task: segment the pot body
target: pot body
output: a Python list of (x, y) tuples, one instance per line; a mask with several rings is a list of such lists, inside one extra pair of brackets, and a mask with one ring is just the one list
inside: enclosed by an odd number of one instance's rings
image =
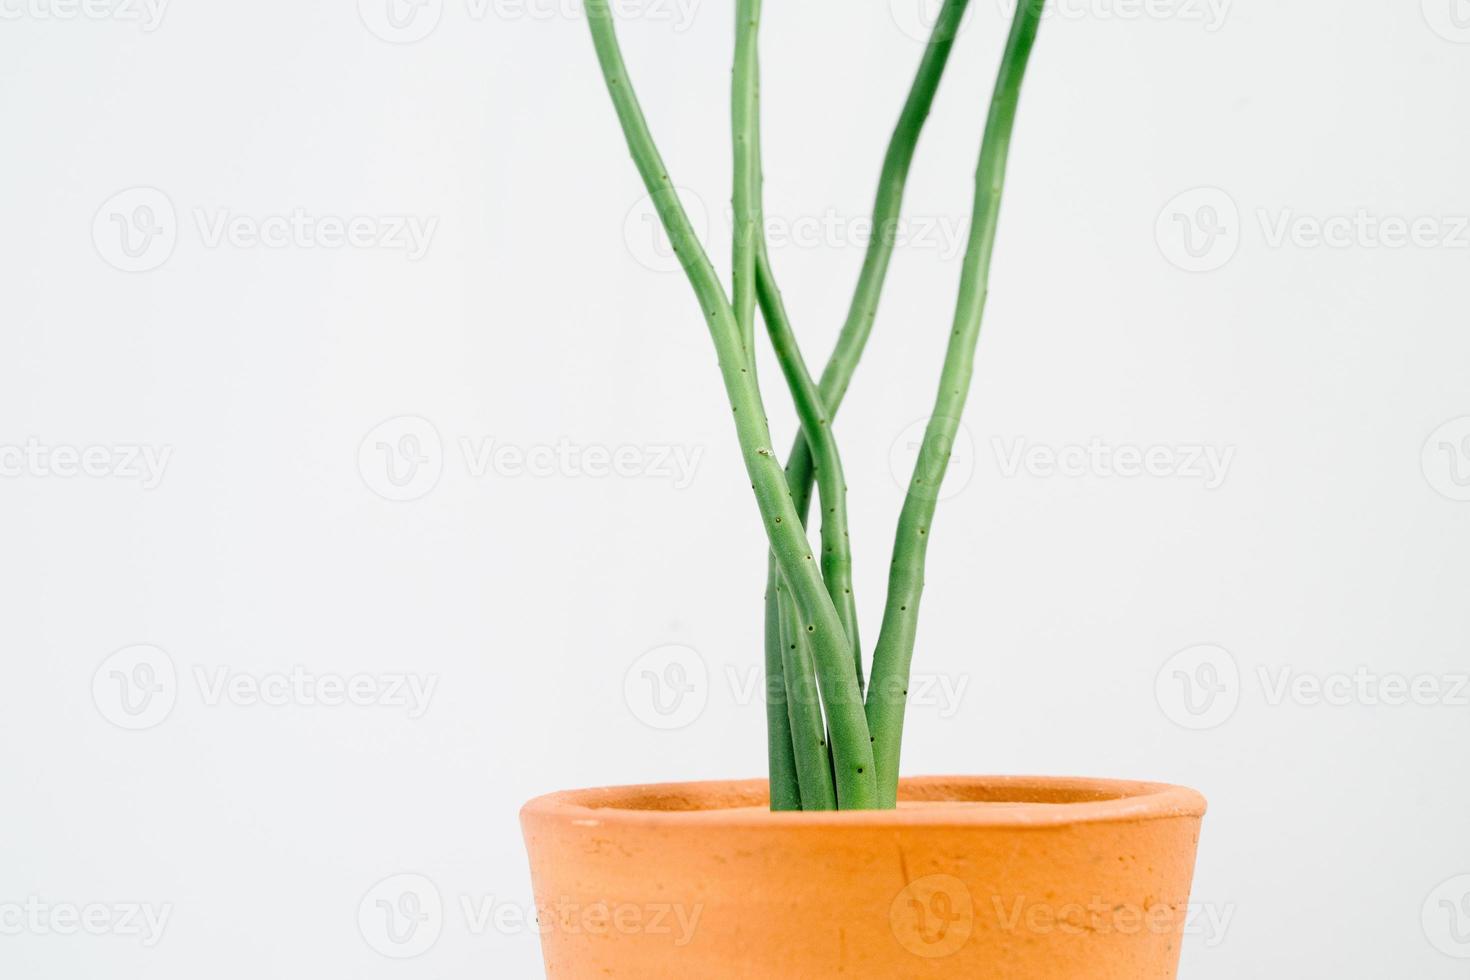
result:
[(1194, 791), (1156, 784), (1085, 779), (933, 777), (903, 781), (898, 811), (824, 814), (769, 813), (765, 781), (681, 784), (569, 792), (533, 800), (523, 812), (548, 980), (782, 980), (950, 978), (1001, 980), (1163, 980), (1176, 976), (1204, 801)]

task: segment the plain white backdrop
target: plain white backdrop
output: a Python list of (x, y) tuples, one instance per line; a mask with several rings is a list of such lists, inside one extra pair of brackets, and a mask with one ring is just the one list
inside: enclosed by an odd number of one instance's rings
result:
[[(574, 0), (260, 2), (0, 0), (0, 265), (0, 605), (5, 614), (0, 712), (0, 975), (20, 978), (540, 977), (516, 808), (539, 792), (595, 784), (759, 775), (764, 763), (760, 674), (761, 534), (699, 312), (653, 231)], [(905, 771), (1074, 774), (1182, 781), (1211, 798), (1182, 977), (1455, 978), (1470, 968), (1470, 847), (1465, 836), (1470, 498), (1470, 195), (1466, 189), (1470, 11), (1463, 1), (1060, 0), (1045, 25), (1023, 99), (974, 394), (933, 538)], [(767, 205), (774, 261), (809, 359), (829, 352), (860, 263), (879, 164), (933, 4), (769, 3), (763, 47)], [(871, 346), (838, 423), (851, 489), (859, 596), (871, 641), (913, 439), (932, 400), (954, 298), (976, 153), (1009, 5), (977, 0), (917, 156), (896, 257)], [(630, 0), (620, 5), (627, 58), (675, 177), (727, 266), (729, 4), (706, 0)], [(794, 419), (767, 360), (767, 401), (783, 453)]]

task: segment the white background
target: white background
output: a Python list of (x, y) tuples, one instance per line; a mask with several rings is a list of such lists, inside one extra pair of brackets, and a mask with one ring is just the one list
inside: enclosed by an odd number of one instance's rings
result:
[[(660, 256), (574, 0), (432, 0), (393, 28), (383, 0), (95, 6), (0, 0), (0, 265), (0, 556), (5, 668), (0, 691), (0, 974), (12, 978), (533, 977), (540, 973), (516, 810), (531, 795), (577, 785), (758, 775), (765, 764), (758, 675), (763, 551), (708, 339), (685, 284)], [(1296, 1), (1068, 0), (1045, 24), (1023, 101), (967, 432), (935, 529), (917, 663), (934, 696), (911, 711), (905, 771), (1082, 774), (1183, 781), (1211, 797), (1182, 977), (1454, 978), (1470, 969), (1465, 767), (1470, 450), (1467, 311), (1470, 10), (1461, 0)], [(774, 260), (809, 358), (820, 365), (845, 314), (884, 144), (921, 50), (917, 3), (771, 3), (763, 43), (767, 196)], [(908, 438), (931, 404), (958, 277), (963, 217), (1007, 11), (978, 0), (917, 156), (899, 248), (871, 346), (840, 419), (867, 640), (877, 623)], [(708, 218), (715, 261), (727, 266), (729, 3), (644, 0), (622, 8), (626, 54), (673, 173)], [(156, 944), (118, 920), (67, 936), (17, 908), (130, 904), (170, 916)], [(1039, 454), (1172, 446), (1154, 475), (1127, 476), (1102, 463), (1050, 472)], [(443, 902), (411, 945), (383, 939), (376, 901), (408, 891)], [(327, 705), (295, 688), (262, 704), (247, 686), (293, 673), (315, 682), (363, 684), (357, 704)], [(1273, 687), (1360, 673), (1335, 705)], [(763, 373), (781, 451), (793, 421), (769, 360)], [(1191, 446), (1230, 459), (1216, 481), (1190, 471)], [(393, 695), (405, 675), (435, 686), (421, 712)], [(1313, 223), (1369, 215), (1329, 246), (1312, 238)], [(1435, 704), (1373, 703), (1415, 681)], [(154, 479), (127, 460), (133, 450), (169, 454)], [(1395, 247), (1394, 223), (1420, 220), (1420, 241)], [(67, 451), (92, 448), (90, 474), (68, 474)], [(284, 214), (307, 230), (262, 244)], [(355, 217), (361, 241), (345, 246), (332, 225)], [(622, 446), (622, 475), (588, 474)], [(693, 690), (656, 692), (644, 671)], [(696, 459), (687, 480), (664, 457)]]

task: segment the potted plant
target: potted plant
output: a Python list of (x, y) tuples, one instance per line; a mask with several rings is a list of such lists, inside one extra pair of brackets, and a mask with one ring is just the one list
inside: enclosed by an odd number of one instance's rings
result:
[[(1152, 978), (1175, 976), (1204, 800), (1191, 790), (1155, 784), (1089, 779), (952, 777), (899, 780), (900, 749), (930, 528), (973, 372), (1008, 156), (1023, 81), (1045, 0), (1018, 0), (985, 127), (960, 293), (933, 409), (898, 523), (885, 609), (869, 667), (860, 640), (853, 590), (842, 462), (832, 423), (869, 336), (892, 249), (909, 166), (968, 2), (945, 0), (887, 151), (873, 215), (873, 235), (837, 349), (818, 379), (809, 371), (786, 314), (765, 246), (757, 71), (760, 0), (737, 0), (732, 106), (734, 161), (734, 260), (729, 294), (697, 238), (650, 133), (620, 53), (608, 0), (585, 0), (596, 52), (630, 151), (704, 313), (764, 530), (769, 558), (765, 613), (769, 774), (767, 780), (602, 789), (557, 794), (530, 802), (522, 813), (551, 980), (688, 978), (869, 977)], [(754, 361), (757, 321), (763, 322), (802, 429), (783, 463), (771, 439)], [(818, 544), (809, 539), (807, 516), (814, 489), (820, 514)]]

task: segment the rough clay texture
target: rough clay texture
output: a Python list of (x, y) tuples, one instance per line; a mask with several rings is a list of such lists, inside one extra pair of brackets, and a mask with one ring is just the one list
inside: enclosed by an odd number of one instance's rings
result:
[(762, 781), (631, 787), (555, 794), (529, 803), (521, 815), (530, 858), (549, 980), (781, 980), (949, 978), (996, 980), (1162, 980), (1175, 977), (1205, 800), (1193, 791), (1155, 784), (1080, 779), (935, 777), (904, 781), (897, 813), (770, 814)]

